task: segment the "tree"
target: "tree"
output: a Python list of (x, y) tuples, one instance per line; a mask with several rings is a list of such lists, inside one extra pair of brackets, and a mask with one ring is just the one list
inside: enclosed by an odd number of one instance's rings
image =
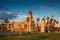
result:
[(40, 21), (39, 17), (35, 20), (38, 22)]
[(50, 20), (51, 24), (53, 22), (53, 18), (51, 18)]
[(39, 21), (40, 21), (39, 17), (36, 19), (37, 25), (39, 25)]
[(56, 20), (55, 21), (52, 17), (50, 20), (50, 28), (51, 32), (54, 32), (54, 28)]
[(50, 33), (50, 17), (47, 17), (47, 25), (46, 23), (48, 33)]
[(55, 26), (56, 20), (54, 20), (54, 28)]
[(47, 20), (49, 20), (49, 17), (47, 17)]
[(5, 19), (4, 22), (7, 23), (8, 23), (8, 19)]
[(9, 22), (8, 19), (5, 19), (3, 23), (4, 23), (4, 28), (7, 32), (7, 26), (8, 28), (7, 23)]
[(58, 27), (59, 22), (57, 21), (56, 20), (57, 26)]
[(50, 18), (48, 17), (46, 18), (47, 20), (46, 26), (48, 27), (48, 25), (50, 22)]

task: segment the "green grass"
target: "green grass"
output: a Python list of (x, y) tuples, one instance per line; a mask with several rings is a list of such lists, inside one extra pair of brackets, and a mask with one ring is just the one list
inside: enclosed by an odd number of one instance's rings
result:
[(30, 34), (18, 35), (10, 35), (0, 36), (0, 40), (60, 40), (60, 33), (55, 33), (47, 34), (49, 33), (45, 33), (43, 34)]

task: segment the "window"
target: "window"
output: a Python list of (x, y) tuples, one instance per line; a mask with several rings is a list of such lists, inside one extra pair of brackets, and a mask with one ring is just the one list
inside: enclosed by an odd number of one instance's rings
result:
[(27, 28), (27, 24), (24, 24), (24, 28)]
[(29, 18), (27, 17), (26, 21), (29, 22)]

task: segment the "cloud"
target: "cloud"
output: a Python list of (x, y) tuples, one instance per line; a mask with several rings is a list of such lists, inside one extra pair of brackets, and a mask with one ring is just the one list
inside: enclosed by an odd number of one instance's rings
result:
[[(9, 19), (12, 19), (16, 22), (22, 21), (26, 21), (26, 19), (28, 15), (23, 15), (25, 14), (21, 15), (23, 14), (19, 15), (18, 16), (16, 12), (15, 12), (0, 12), (0, 20)], [(40, 17), (38, 16), (40, 15), (35, 15), (34, 13), (33, 18), (33, 20), (36, 21), (36, 18)], [(10, 21), (11, 21), (12, 20), (10, 20)]]
[(8, 14), (12, 14), (12, 12), (5, 12)]
[(0, 13), (1, 15), (1, 11)]
[[(28, 15), (18, 15), (18, 17), (13, 20), (16, 22), (20, 22), (18, 21), (22, 22), (21, 21), (23, 22), (24, 20), (25, 22)], [(36, 23), (36, 18), (40, 17), (38, 16), (40, 15), (33, 15), (33, 19)]]
[(44, 5), (40, 5), (40, 9), (41, 8), (53, 7), (55, 5), (53, 4), (42, 4)]
[(17, 15), (18, 17), (14, 19), (15, 22), (24, 21), (26, 20), (27, 15)]
[(0, 12), (0, 20), (8, 19), (12, 19), (17, 17), (17, 14), (16, 13), (8, 12)]

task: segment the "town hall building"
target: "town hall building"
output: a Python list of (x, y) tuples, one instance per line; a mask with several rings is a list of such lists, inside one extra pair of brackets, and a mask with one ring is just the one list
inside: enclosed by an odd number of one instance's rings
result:
[[(4, 22), (0, 24), (0, 32), (6, 31), (17, 32), (21, 32), (19, 31), (24, 32), (39, 32), (43, 33), (47, 31), (46, 30), (50, 33), (51, 29), (53, 29), (53, 31), (58, 30), (56, 31), (60, 30), (60, 28), (56, 28), (57, 26), (55, 28), (55, 24), (56, 25), (54, 21), (53, 20), (53, 24), (50, 19), (46, 22), (44, 18), (42, 18), (41, 22), (40, 20), (38, 21), (42, 23), (38, 23), (41, 25), (37, 25), (39, 24), (33, 20), (33, 16), (31, 11), (30, 10), (26, 18), (26, 21), (20, 22), (13, 22), (15, 21), (11, 22), (6, 19), (3, 21)], [(52, 23), (53, 26), (51, 26)], [(49, 22), (49, 20), (50, 20), (50, 21)]]

